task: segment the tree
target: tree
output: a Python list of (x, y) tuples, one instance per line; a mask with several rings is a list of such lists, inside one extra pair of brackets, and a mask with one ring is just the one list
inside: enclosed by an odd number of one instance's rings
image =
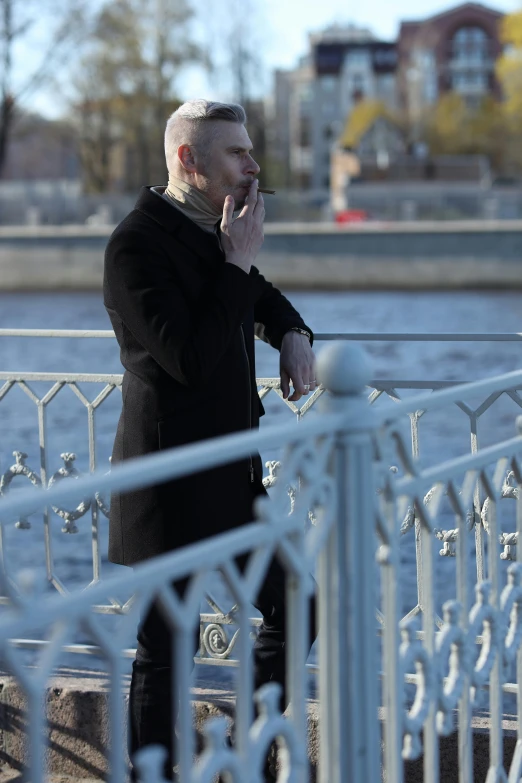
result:
[(462, 152), (463, 140), (466, 132), (465, 128), (468, 117), (465, 103), (460, 95), (451, 92), (443, 95), (428, 115), (425, 122), (425, 137), (431, 152), (435, 154), (458, 154)]
[(522, 135), (522, 11), (506, 15), (501, 22), (500, 31), (500, 38), (504, 45), (504, 52), (496, 62), (496, 74), (502, 88), (504, 99), (502, 109), (507, 135), (507, 144), (506, 155), (511, 163), (520, 171), (522, 167), (522, 153), (521, 149)]
[(208, 42), (206, 46), (210, 87), (224, 100), (240, 103), (246, 110), (248, 120), (247, 127), (253, 146), (253, 154), (261, 169), (261, 176), (267, 182), (273, 182), (275, 174), (280, 172), (280, 167), (271, 157), (267, 145), (267, 119), (264, 100), (268, 87), (266, 80), (266, 69), (263, 57), (264, 48), (269, 36), (269, 19), (260, 0), (212, 0), (199, 0), (198, 5), (204, 21)]
[(442, 96), (436, 105), (426, 116), (424, 126), (424, 137), (432, 154), (453, 155), (484, 155), (488, 157), (497, 172), (505, 165), (506, 131), (502, 105), (491, 94), (484, 97), (477, 107), (470, 107), (460, 95), (451, 91)]
[(131, 190), (146, 182), (157, 183), (165, 180), (165, 167), (163, 151), (163, 137), (166, 118), (180, 103), (175, 94), (176, 80), (185, 65), (195, 62), (206, 62), (203, 53), (190, 39), (186, 28), (193, 13), (186, 0), (156, 0), (152, 12), (150, 0), (112, 0), (102, 7), (97, 19), (93, 40), (81, 62), (76, 82), (79, 99), (76, 106), (81, 127), (81, 151), (87, 189), (98, 191), (113, 189)]
[[(51, 81), (69, 59), (80, 36), (85, 34), (85, 10), (86, 0), (41, 0), (37, 4), (28, 0), (0, 0), (0, 175), (4, 169), (9, 139), (20, 108), (25, 103), (40, 89)], [(38, 49), (42, 52), (39, 57), (32, 56), (36, 46), (31, 47), (31, 57), (24, 57), (23, 75), (20, 79), (16, 73), (16, 51), (25, 45), (31, 46), (31, 37), (36, 31), (36, 23), (45, 19), (44, 28), (48, 31), (43, 42), (39, 36)], [(28, 62), (35, 63), (33, 67), (27, 68)]]

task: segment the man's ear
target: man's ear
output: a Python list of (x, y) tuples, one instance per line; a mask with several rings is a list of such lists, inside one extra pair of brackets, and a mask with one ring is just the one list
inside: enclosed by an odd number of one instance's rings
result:
[(194, 157), (193, 152), (190, 146), (185, 143), (178, 148), (177, 152), (178, 158), (182, 165), (184, 169), (190, 173), (194, 173), (196, 169), (196, 166)]

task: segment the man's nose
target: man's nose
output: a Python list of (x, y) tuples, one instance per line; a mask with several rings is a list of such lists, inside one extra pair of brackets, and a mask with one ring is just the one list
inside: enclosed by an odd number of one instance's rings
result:
[(246, 167), (246, 173), (252, 174), (255, 176), (259, 173), (260, 169), (259, 165), (256, 162), (251, 156), (248, 156), (248, 159)]

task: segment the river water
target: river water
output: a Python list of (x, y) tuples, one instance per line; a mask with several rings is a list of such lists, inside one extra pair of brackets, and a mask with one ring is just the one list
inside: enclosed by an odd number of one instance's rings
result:
[[(521, 323), (519, 293), (503, 292), (404, 292), (287, 293), (308, 324), (317, 332), (519, 332)], [(370, 357), (374, 378), (419, 381), (435, 380), (468, 381), (522, 368), (522, 345), (513, 342), (449, 343), (368, 342), (363, 344)], [(122, 372), (115, 340), (0, 338), (0, 366), (2, 371), (117, 373)], [(98, 293), (8, 294), (0, 294), (0, 328), (107, 329), (111, 326)], [(62, 466), (61, 452), (76, 452), (76, 466), (82, 472), (88, 471), (87, 418), (84, 405), (66, 388), (48, 406), (48, 463), (50, 475)], [(0, 475), (14, 463), (13, 450), (26, 452), (28, 465), (38, 473), (40, 461), (35, 403), (19, 388), (13, 388), (0, 403)], [(92, 578), (89, 515), (78, 521), (78, 535), (63, 535), (61, 519), (53, 518), (54, 571), (70, 590), (87, 585)], [(421, 452), (424, 465), (469, 451), (469, 421), (458, 408), (440, 415), (429, 414), (421, 422)], [(44, 548), (41, 518), (33, 517), (31, 530), (15, 529), (12, 519), (6, 523), (4, 544), (8, 568), (13, 577), (22, 569), (31, 567), (40, 579), (44, 574)], [(481, 446), (514, 435), (518, 407), (512, 400), (501, 398), (481, 417)], [(97, 466), (108, 465), (121, 398), (115, 391), (97, 412)], [(416, 605), (414, 538), (410, 531), (401, 544), (404, 569), (402, 591), (404, 612)], [(437, 604), (454, 594), (455, 559), (438, 557), (439, 545), (435, 542)], [(278, 354), (264, 344), (256, 344), (258, 377), (278, 375)], [(293, 415), (273, 393), (266, 400), (267, 415), (262, 425)], [(102, 574), (107, 576), (123, 569), (106, 561), (107, 521), (101, 517)], [(81, 391), (92, 400), (103, 386), (80, 384)], [(50, 388), (50, 384), (33, 382), (29, 386), (40, 397)], [(513, 515), (509, 510), (504, 529), (512, 529)], [(441, 526), (453, 526), (448, 509)], [(12, 485), (23, 486), (24, 479), (18, 478)], [(274, 458), (276, 453), (266, 453), (264, 459)]]

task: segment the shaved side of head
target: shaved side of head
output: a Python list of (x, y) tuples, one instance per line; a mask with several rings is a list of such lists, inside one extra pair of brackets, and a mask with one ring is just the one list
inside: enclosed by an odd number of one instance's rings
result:
[(177, 152), (180, 146), (185, 144), (196, 148), (204, 161), (209, 157), (211, 151), (212, 143), (218, 134), (221, 122), (234, 122), (245, 125), (247, 119), (246, 114), (242, 106), (238, 104), (227, 104), (208, 101), (204, 99), (197, 99), (183, 104), (168, 118), (165, 133), (165, 154), (168, 171), (174, 174), (183, 168), (178, 158)]

